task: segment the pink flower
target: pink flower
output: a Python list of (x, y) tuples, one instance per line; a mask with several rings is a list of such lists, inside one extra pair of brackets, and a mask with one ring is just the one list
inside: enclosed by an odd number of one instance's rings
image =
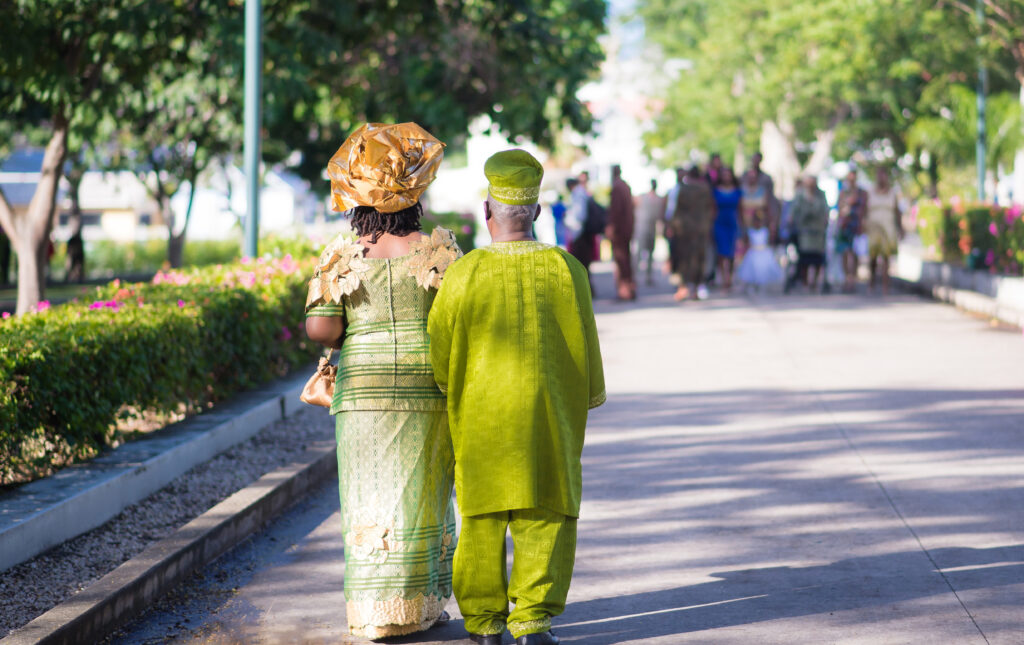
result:
[(246, 265), (250, 263), (251, 259), (247, 257), (243, 257), (240, 261), (241, 264)]
[(137, 304), (139, 307), (143, 307), (144, 305), (145, 304), (143, 299), (142, 298), (138, 298), (137, 300)]
[(266, 285), (270, 285), (272, 282), (270, 278), (269, 277), (265, 277), (263, 281), (263, 284)]
[(184, 308), (186, 305), (185, 301), (180, 299), (177, 302), (177, 306), (180, 308)]
[(464, 225), (461, 230), (462, 230), (463, 234), (464, 234), (468, 235), (472, 233), (472, 227), (468, 225)]
[(993, 222), (991, 222), (988, 228), (989, 232), (994, 236), (998, 236), (998, 230), (996, 224)]
[(282, 338), (285, 342), (289, 340), (293, 337), (290, 331), (287, 326), (283, 326), (285, 327), (282, 327)]
[(0, 319), (8, 319), (11, 317), (11, 313), (6, 311), (5, 311), (0, 314)]
[(993, 251), (989, 250), (986, 254), (984, 262), (986, 266), (991, 266), (994, 262), (995, 257)]
[(47, 310), (51, 308), (51, 303), (45, 300), (40, 302), (36, 306), (36, 311), (41, 312)]
[(90, 310), (95, 310), (102, 309), (105, 307), (105, 303), (102, 301), (94, 301), (89, 307)]

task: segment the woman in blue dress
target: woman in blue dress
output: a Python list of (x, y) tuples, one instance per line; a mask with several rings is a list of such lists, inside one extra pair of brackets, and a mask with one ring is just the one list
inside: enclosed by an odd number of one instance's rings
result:
[(739, 224), (738, 217), (738, 211), (741, 200), (743, 194), (735, 175), (731, 168), (725, 166), (720, 172), (718, 185), (713, 189), (715, 199), (717, 206), (717, 216), (714, 223), (713, 232), (718, 258), (719, 268), (723, 289), (727, 291), (731, 289)]

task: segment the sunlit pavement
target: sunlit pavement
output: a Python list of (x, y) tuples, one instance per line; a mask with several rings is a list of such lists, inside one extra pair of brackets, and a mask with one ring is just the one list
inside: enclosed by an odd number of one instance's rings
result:
[[(613, 294), (609, 274), (597, 274), (597, 311), (610, 401), (592, 414), (584, 457), (585, 487), (575, 576), (566, 612), (555, 621), (555, 632), (567, 643), (1024, 643), (1024, 338), (952, 309), (910, 296), (737, 294), (677, 305), (663, 277), (635, 303), (625, 305), (601, 298)], [(116, 642), (344, 642), (343, 561), (334, 483), (167, 599)], [(450, 625), (398, 642), (467, 642), (454, 600)]]

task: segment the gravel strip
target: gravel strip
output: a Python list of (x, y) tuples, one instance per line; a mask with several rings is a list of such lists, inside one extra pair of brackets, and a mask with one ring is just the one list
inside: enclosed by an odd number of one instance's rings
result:
[(276, 422), (253, 437), (189, 471), (141, 502), (131, 506), (107, 523), (0, 574), (0, 638), (71, 597), (123, 563), (263, 475), (292, 462), (305, 451), (309, 442), (333, 439), (334, 422), (325, 409), (308, 407), (283, 420)]

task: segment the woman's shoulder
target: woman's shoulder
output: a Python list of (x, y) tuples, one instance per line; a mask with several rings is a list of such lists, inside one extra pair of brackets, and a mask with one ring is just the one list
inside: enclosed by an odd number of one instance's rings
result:
[(309, 286), (306, 305), (307, 309), (314, 306), (332, 304), (341, 304), (343, 297), (352, 293), (360, 286), (363, 275), (370, 269), (363, 257), (365, 247), (349, 234), (339, 234), (326, 246), (321, 254)]
[(408, 264), (410, 277), (415, 278), (417, 285), (425, 289), (438, 288), (447, 270), (456, 260), (462, 256), (462, 252), (457, 243), (453, 232), (442, 227), (437, 227), (428, 235), (424, 234), (418, 239), (409, 243), (410, 249)]

